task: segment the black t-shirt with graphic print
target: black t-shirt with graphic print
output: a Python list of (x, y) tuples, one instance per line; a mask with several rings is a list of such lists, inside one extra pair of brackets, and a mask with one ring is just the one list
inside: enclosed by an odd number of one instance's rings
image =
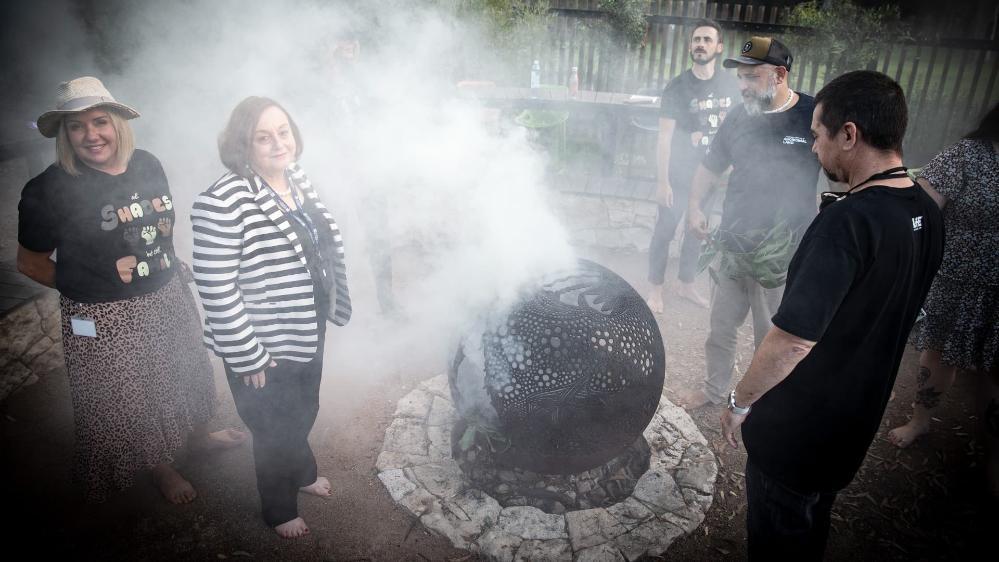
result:
[(736, 243), (735, 251), (752, 249), (762, 236), (783, 219), (799, 236), (817, 213), (817, 185), (820, 166), (816, 156), (811, 152), (812, 140), (810, 129), (815, 98), (800, 93), (800, 100), (788, 111), (750, 116), (742, 103), (729, 113), (711, 144), (703, 161), (705, 168), (720, 174), (732, 165), (732, 170), (723, 204), (723, 212), (720, 229), (726, 242)]
[(677, 189), (686, 189), (690, 186), (694, 172), (704, 156), (711, 141), (728, 113), (741, 99), (737, 82), (728, 71), (717, 69), (710, 80), (700, 80), (689, 69), (670, 81), (663, 90), (660, 107), (660, 117), (675, 120), (676, 124), (672, 138), (669, 169), (670, 183)]
[(75, 301), (89, 303), (114, 301), (151, 293), (167, 283), (176, 269), (172, 234), (175, 218), (173, 204), (165, 174), (158, 160), (148, 152), (136, 149), (125, 173), (113, 176), (77, 163), (81, 175), (73, 177), (54, 164), (26, 184), (19, 205), (18, 241), (24, 248), (37, 252), (56, 251), (56, 288), (65, 296)]
[(758, 399), (741, 428), (750, 460), (769, 476), (800, 492), (835, 491), (847, 486), (857, 472), (880, 425), (910, 331), (943, 257), (944, 227), (941, 211), (920, 186), (903, 187), (871, 186), (825, 208), (809, 226), (791, 262), (782, 301), (772, 323), (779, 329), (817, 344), (784, 380)]

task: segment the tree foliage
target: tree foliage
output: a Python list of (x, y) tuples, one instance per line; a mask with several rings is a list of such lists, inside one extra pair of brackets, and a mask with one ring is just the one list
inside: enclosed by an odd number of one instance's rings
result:
[(605, 21), (607, 28), (607, 32), (611, 40), (625, 44), (637, 45), (643, 42), (647, 28), (645, 13), (646, 2), (642, 0), (601, 0), (598, 8), (606, 13)]
[(836, 74), (850, 70), (864, 69), (877, 58), (878, 54), (889, 40), (908, 36), (908, 27), (902, 22), (899, 7), (893, 4), (886, 4), (870, 8), (861, 7), (848, 0), (834, 0), (823, 2), (812, 0), (794, 6), (787, 21), (789, 25), (810, 28), (811, 32), (791, 33), (787, 39), (793, 54), (800, 60), (829, 60)]
[(478, 23), (485, 32), (490, 47), (513, 56), (529, 52), (531, 47), (545, 39), (553, 17), (550, 12), (550, 6), (548, 0), (435, 0), (434, 3), (450, 12), (458, 19)]

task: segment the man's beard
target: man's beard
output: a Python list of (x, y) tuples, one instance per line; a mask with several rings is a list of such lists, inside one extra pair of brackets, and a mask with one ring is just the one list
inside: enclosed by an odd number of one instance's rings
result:
[(841, 183), (844, 181), (838, 177), (835, 173), (824, 167), (823, 166), (823, 170), (828, 179), (832, 182), (837, 183)]
[(768, 82), (766, 90), (760, 94), (749, 92), (743, 95), (744, 104), (747, 114), (752, 115), (759, 115), (769, 109), (776, 95), (777, 85), (776, 76), (772, 75), (768, 78)]
[[(695, 57), (695, 52), (689, 52), (689, 56), (691, 60), (694, 64), (707, 65), (712, 63), (719, 54), (716, 52), (710, 53), (710, 56), (704, 61), (698, 61)], [(709, 54), (708, 51), (701, 51), (705, 54)]]

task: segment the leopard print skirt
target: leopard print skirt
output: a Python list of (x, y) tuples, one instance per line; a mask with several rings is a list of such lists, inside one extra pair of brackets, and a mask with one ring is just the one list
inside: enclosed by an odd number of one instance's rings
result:
[[(103, 501), (109, 493), (131, 486), (136, 472), (171, 460), (195, 425), (213, 418), (217, 404), (213, 370), (201, 341), (201, 328), (195, 300), (190, 290), (176, 276), (162, 288), (150, 294), (107, 303), (79, 303), (61, 296), (62, 336), (75, 419), (74, 480), (84, 485), (88, 501)], [(74, 335), (70, 319), (75, 316), (95, 320), (97, 337)]]

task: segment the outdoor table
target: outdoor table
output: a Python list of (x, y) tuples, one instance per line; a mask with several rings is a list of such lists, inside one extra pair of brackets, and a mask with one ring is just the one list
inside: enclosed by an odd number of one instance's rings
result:
[[(616, 156), (619, 152), (622, 137), (619, 133), (622, 122), (628, 127), (632, 139), (640, 130), (655, 131), (658, 123), (659, 97), (642, 96), (618, 92), (579, 90), (575, 96), (570, 96), (567, 88), (544, 86), (540, 88), (508, 87), (495, 86), (488, 83), (469, 83), (458, 88), (458, 98), (470, 99), (498, 109), (567, 111), (571, 114), (603, 116), (608, 126), (608, 137), (610, 141), (606, 146), (607, 150), (601, 166), (604, 182), (613, 181)], [(631, 180), (631, 158), (629, 162), (624, 180)]]
[(459, 98), (475, 99), (493, 107), (510, 108), (568, 110), (575, 112), (600, 111), (612, 111), (630, 115), (656, 116), (660, 107), (658, 97), (646, 96), (637, 96), (627, 93), (581, 90), (574, 96), (570, 96), (568, 89), (563, 87), (555, 88), (548, 87), (534, 88), (486, 86), (459, 87)]

